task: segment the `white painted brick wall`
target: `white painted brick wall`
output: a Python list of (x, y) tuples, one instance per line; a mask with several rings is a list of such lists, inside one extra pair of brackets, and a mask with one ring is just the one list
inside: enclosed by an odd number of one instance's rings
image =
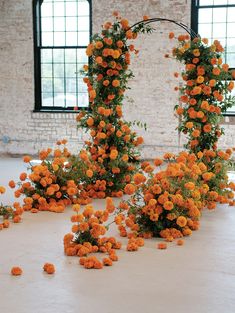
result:
[[(69, 141), (69, 147), (73, 152), (77, 152), (83, 144), (84, 134), (76, 130), (75, 114), (70, 113), (33, 113), (34, 105), (33, 39), (32, 26), (32, 0), (0, 0), (0, 154), (35, 154), (39, 149), (53, 145), (56, 140), (66, 137)], [(145, 139), (145, 143), (142, 149), (143, 158), (150, 158), (160, 155), (166, 151), (178, 152), (178, 144), (177, 121), (173, 113), (173, 107), (177, 102), (178, 95), (173, 89), (176, 83), (173, 73), (179, 69), (179, 64), (173, 60), (164, 58), (164, 54), (171, 50), (172, 44), (168, 38), (168, 34), (171, 30), (178, 34), (183, 33), (177, 26), (167, 23), (158, 23), (153, 26), (157, 29), (152, 35), (140, 36), (135, 44), (140, 50), (140, 55), (132, 61), (132, 66), (135, 76), (130, 85), (132, 89), (128, 92), (128, 96), (134, 100), (134, 105), (126, 101), (125, 110), (125, 118), (129, 120), (140, 120), (147, 123), (148, 127), (147, 133), (141, 129), (137, 130)], [(119, 10), (123, 16), (129, 19), (131, 24), (141, 19), (144, 14), (153, 17), (163, 17), (177, 20), (189, 25), (190, 21), (190, 0), (134, 0), (93, 0), (93, 33), (99, 32), (103, 23), (111, 18), (112, 10)], [(227, 135), (223, 139), (223, 146), (235, 145), (233, 134), (235, 126), (232, 118), (226, 126)], [(9, 138), (9, 143), (3, 143), (3, 137)]]

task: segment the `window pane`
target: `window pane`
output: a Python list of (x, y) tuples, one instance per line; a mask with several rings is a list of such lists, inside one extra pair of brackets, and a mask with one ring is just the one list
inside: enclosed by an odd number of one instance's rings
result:
[(86, 53), (86, 49), (78, 49), (77, 52), (77, 62), (79, 63), (83, 63), (87, 64), (88, 63), (88, 59)]
[(212, 21), (212, 11), (211, 7), (210, 9), (204, 8), (206, 9), (200, 9), (199, 12), (199, 23), (211, 23)]
[(235, 0), (228, 0), (228, 4), (235, 4)]
[(71, 63), (67, 63), (65, 67), (66, 77), (72, 77), (70, 78), (75, 77), (76, 77), (77, 73), (76, 75), (76, 64), (74, 63), (75, 64)]
[(76, 78), (66, 78), (66, 92), (69, 93), (76, 93)]
[(228, 53), (227, 56), (227, 63), (228, 63), (230, 67), (235, 68), (235, 53)]
[(65, 31), (65, 18), (63, 17), (55, 17), (54, 20), (54, 31)]
[(78, 28), (78, 24), (77, 17), (66, 17), (66, 31), (77, 31)]
[(64, 46), (65, 44), (65, 32), (54, 32), (54, 46)]
[(52, 49), (44, 49), (42, 50), (41, 51), (41, 59), (42, 63), (51, 63), (52, 61)]
[(81, 46), (87, 46), (89, 43), (89, 39), (90, 41), (89, 36), (89, 32), (79, 32), (78, 35), (78, 45)]
[(68, 63), (76, 63), (76, 49), (69, 49), (65, 50), (65, 62)]
[(78, 30), (81, 31), (89, 31), (90, 24), (89, 23), (89, 17), (78, 17)]
[(227, 21), (230, 22), (234, 22), (235, 20), (235, 7), (231, 7), (233, 8), (228, 8), (228, 12)]
[(89, 103), (88, 101), (88, 97), (87, 93), (81, 94), (82, 93), (78, 94), (78, 104), (77, 102), (78, 107), (88, 107)]
[(43, 2), (41, 6), (41, 17), (50, 16), (54, 15), (53, 14), (53, 8), (52, 3), (49, 3)]
[(212, 35), (212, 24), (199, 24), (198, 30), (199, 34), (203, 37), (210, 38)]
[(54, 98), (54, 106), (57, 107), (65, 107), (65, 96), (63, 92), (61, 93), (57, 93), (55, 97)]
[(226, 13), (227, 9), (225, 8), (214, 8), (213, 11), (213, 22), (226, 22)]
[(77, 38), (77, 32), (67, 32), (66, 35), (66, 45), (71, 46), (76, 46), (78, 41)]
[(213, 0), (200, 0), (199, 3), (200, 6), (211, 5), (213, 5)]
[(51, 93), (42, 93), (42, 105), (45, 106), (53, 107), (53, 94)]
[(53, 32), (42, 32), (42, 46), (53, 46)]
[(63, 2), (54, 2), (54, 16), (64, 16), (65, 14), (65, 10), (64, 12), (65, 6)]
[(62, 78), (55, 78), (54, 81), (54, 92), (57, 96), (58, 93), (64, 93), (64, 79)]
[(227, 41), (227, 52), (235, 52), (235, 38), (228, 38)]
[(43, 32), (46, 31), (53, 31), (53, 20), (49, 17), (44, 17), (46, 18), (42, 18), (41, 23), (42, 23), (41, 26)]
[(65, 98), (65, 106), (68, 107), (75, 107), (77, 104), (77, 98), (76, 93), (66, 93)]
[(229, 0), (214, 0), (214, 5), (227, 5), (228, 1)]
[(81, 16), (88, 16), (89, 14), (89, 5), (88, 1), (84, 1), (82, 2), (78, 2), (78, 15)]
[(77, 3), (75, 2), (67, 2), (66, 5), (66, 16), (76, 16), (77, 14)]
[(42, 78), (42, 92), (45, 93), (52, 93), (53, 87), (53, 79), (51, 78)]
[(41, 73), (42, 77), (48, 77), (46, 78), (51, 77), (53, 76), (52, 73), (52, 64), (44, 63), (46, 64), (41, 64)]
[(53, 52), (53, 62), (56, 63), (64, 63), (64, 49), (54, 49)]
[(214, 23), (213, 26), (213, 38), (217, 38), (226, 37), (226, 23)]
[(60, 78), (64, 77), (64, 64), (62, 63), (56, 64), (58, 63), (54, 63), (53, 65), (54, 69), (54, 77), (58, 77)]
[(227, 37), (235, 37), (235, 23), (228, 23), (227, 26)]

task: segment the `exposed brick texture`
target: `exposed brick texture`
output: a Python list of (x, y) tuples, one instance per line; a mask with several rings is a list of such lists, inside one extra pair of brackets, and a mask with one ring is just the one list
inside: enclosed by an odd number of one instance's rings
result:
[[(0, 153), (17, 154), (29, 153), (34, 154), (43, 147), (52, 146), (56, 140), (63, 138), (69, 139), (69, 146), (73, 152), (77, 152), (83, 144), (84, 134), (76, 130), (75, 114), (70, 113), (34, 113), (34, 83), (32, 5), (32, 0), (0, 0), (0, 133)], [(165, 23), (158, 23), (154, 25), (156, 31), (151, 35), (140, 36), (135, 44), (140, 50), (139, 56), (133, 59), (132, 66), (135, 76), (130, 85), (131, 89), (128, 93), (128, 98), (134, 101), (126, 99), (125, 108), (125, 119), (130, 120), (139, 120), (147, 123), (148, 127), (146, 132), (142, 129), (136, 129), (145, 139), (145, 143), (142, 149), (142, 158), (150, 158), (161, 155), (163, 151), (170, 151), (177, 152), (180, 148), (178, 134), (176, 130), (178, 118), (174, 117), (173, 108), (178, 100), (178, 94), (173, 90), (176, 83), (173, 73), (180, 69), (176, 61), (164, 58), (164, 54), (171, 50), (172, 44), (168, 38), (169, 31), (173, 31), (177, 34), (183, 33), (181, 29), (173, 24)], [(99, 32), (103, 22), (111, 18), (112, 10), (118, 10), (133, 23), (141, 19), (144, 14), (154, 17), (163, 17), (173, 19), (190, 25), (190, 0), (137, 0), (133, 1), (129, 0), (118, 1), (112, 0), (93, 0), (93, 33)], [(232, 136), (235, 126), (230, 117), (230, 121), (226, 121), (226, 135), (223, 139), (223, 146), (234, 145), (235, 140)]]

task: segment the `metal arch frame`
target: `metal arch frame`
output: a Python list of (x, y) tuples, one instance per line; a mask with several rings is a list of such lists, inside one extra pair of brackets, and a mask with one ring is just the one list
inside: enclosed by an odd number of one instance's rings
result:
[(151, 24), (157, 22), (169, 22), (174, 24), (184, 29), (191, 37), (192, 38), (200, 37), (200, 35), (198, 34), (192, 29), (183, 23), (179, 22), (176, 21), (171, 19), (163, 18), (155, 17), (157, 18), (151, 18), (146, 20), (142, 20), (132, 25), (129, 29), (133, 29), (136, 25), (137, 26), (141, 24), (145, 24), (146, 25)]

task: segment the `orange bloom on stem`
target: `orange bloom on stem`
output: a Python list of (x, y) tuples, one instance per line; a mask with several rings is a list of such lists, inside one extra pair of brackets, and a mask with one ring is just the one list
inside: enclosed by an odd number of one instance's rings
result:
[(11, 275), (15, 276), (19, 276), (22, 275), (23, 272), (21, 268), (16, 266), (17, 267), (12, 267), (11, 271)]

